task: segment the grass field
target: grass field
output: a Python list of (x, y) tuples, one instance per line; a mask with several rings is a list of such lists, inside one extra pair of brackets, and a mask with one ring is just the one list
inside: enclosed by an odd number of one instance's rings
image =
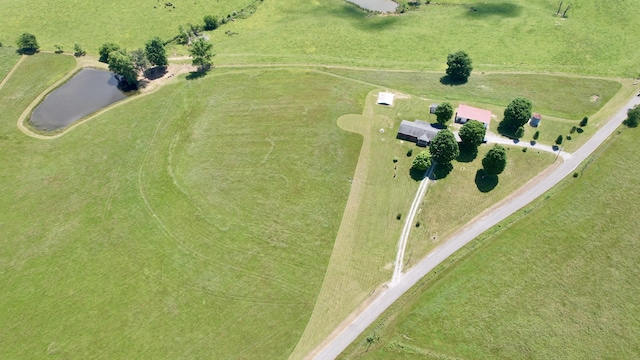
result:
[[(640, 311), (637, 301), (640, 291), (634, 284), (639, 275), (637, 234), (639, 230), (635, 218), (637, 203), (632, 195), (640, 185), (640, 171), (633, 163), (639, 148), (636, 129), (625, 129), (596, 154), (594, 161), (580, 168), (580, 178), (567, 178), (562, 185), (470, 244), (451, 260), (426, 277), (343, 354), (342, 358), (390, 359), (437, 358), (637, 358), (640, 354), (638, 343)], [(365, 339), (368, 335), (378, 339), (368, 352)]]
[(19, 57), (12, 48), (0, 47), (0, 83), (6, 75), (10, 70), (18, 59)]
[(55, 140), (45, 141), (28, 138), (16, 129), (15, 119), (37, 94), (75, 66), (72, 57), (46, 54), (27, 58), (0, 91), (3, 167), (0, 184), (0, 223), (2, 227), (0, 318), (2, 322), (0, 353), (13, 358), (38, 357), (54, 354), (72, 358), (193, 357), (285, 358), (292, 351), (313, 309), (344, 208), (362, 139), (339, 129), (334, 122), (342, 114), (361, 109), (364, 86), (314, 72), (253, 70), (220, 72), (199, 80), (181, 82), (117, 107)]
[(558, 3), (550, 0), (474, 1), (453, 0), (446, 3), (468, 3), (480, 10), (474, 13), (462, 6), (423, 6), (418, 10), (399, 16), (372, 16), (340, 0), (302, 2), (293, 0), (265, 1), (258, 12), (249, 19), (229, 25), (228, 29), (239, 35), (230, 37), (221, 32), (214, 32), (212, 39), (218, 52), (217, 61), (221, 63), (289, 62), (351, 65), (358, 66), (445, 71), (447, 53), (463, 49), (470, 53), (477, 71), (498, 70), (576, 73), (595, 75), (635, 77), (640, 74), (640, 52), (636, 45), (640, 40), (640, 15), (636, 10), (640, 2), (633, 0), (606, 3), (591, 0), (575, 3), (566, 20), (554, 16)]
[(100, 45), (106, 42), (115, 42), (130, 50), (143, 47), (145, 42), (155, 36), (159, 36), (166, 40), (178, 34), (178, 27), (189, 23), (201, 24), (205, 15), (225, 16), (250, 4), (253, 0), (170, 0), (176, 8), (163, 6), (169, 1), (148, 0), (134, 1), (121, 0), (101, 1), (87, 1), (65, 0), (52, 2), (44, 0), (27, 1), (7, 0), (2, 3), (2, 14), (0, 14), (0, 41), (7, 45), (15, 46), (16, 39), (23, 32), (34, 33), (43, 49), (54, 51), (54, 44), (61, 44), (67, 52), (71, 52), (75, 43), (80, 43), (88, 53), (96, 54)]
[[(341, 0), (309, 1), (263, 1), (256, 13), (248, 19), (235, 21), (211, 33), (218, 63), (297, 63), (334, 64), (390, 68), (444, 70), (447, 53), (463, 49), (469, 52), (478, 71), (497, 70), (574, 73), (593, 75), (635, 77), (639, 75), (640, 50), (635, 46), (640, 40), (640, 16), (636, 10), (640, 0), (631, 0), (608, 3), (592, 0), (575, 3), (567, 19), (556, 18), (557, 2), (548, 0), (476, 1), (451, 0), (446, 3), (454, 6), (429, 5), (403, 15), (373, 16)], [(68, 0), (55, 2), (10, 0), (4, 2), (0, 25), (0, 41), (12, 45), (20, 33), (27, 31), (36, 34), (44, 49), (53, 50), (54, 43), (61, 43), (68, 52), (76, 42), (83, 44), (91, 54), (103, 43), (112, 40), (130, 49), (141, 47), (151, 36), (175, 37), (179, 25), (201, 22), (205, 14), (224, 15), (243, 7), (251, 1), (175, 0), (176, 9), (166, 8), (159, 2), (152, 0), (137, 2), (118, 0), (106, 2), (80, 2)], [(469, 11), (462, 3), (473, 5), (478, 11)], [(226, 35), (227, 30), (238, 35)]]

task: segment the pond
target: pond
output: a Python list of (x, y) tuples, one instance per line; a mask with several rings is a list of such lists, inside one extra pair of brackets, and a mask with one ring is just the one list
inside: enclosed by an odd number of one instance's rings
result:
[(346, 0), (357, 5), (363, 8), (371, 11), (386, 12), (395, 12), (399, 4), (390, 0)]
[(45, 97), (44, 101), (38, 105), (31, 115), (30, 123), (37, 128), (46, 131), (53, 131), (67, 127), (82, 118), (118, 101), (125, 99), (129, 95), (117, 88), (118, 82), (114, 73), (106, 71), (93, 69), (82, 69), (67, 82)]

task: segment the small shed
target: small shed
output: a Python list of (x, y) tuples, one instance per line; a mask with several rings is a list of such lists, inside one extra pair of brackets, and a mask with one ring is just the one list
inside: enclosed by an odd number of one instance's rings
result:
[(379, 92), (378, 97), (377, 104), (391, 106), (393, 106), (394, 98), (395, 95), (393, 93), (385, 92)]
[(475, 120), (480, 122), (484, 124), (485, 128), (489, 128), (491, 120), (492, 113), (488, 110), (481, 109), (461, 104), (459, 106), (455, 116), (455, 122), (463, 124), (470, 120)]
[(537, 113), (534, 113), (531, 118), (529, 124), (533, 127), (538, 127), (541, 121), (541, 114)]
[(430, 107), (430, 114), (435, 114), (436, 110), (439, 105), (440, 104), (431, 104)]
[(420, 120), (416, 120), (412, 122), (406, 120), (402, 120), (397, 136), (397, 138), (414, 142), (419, 146), (427, 146), (429, 142), (433, 140), (433, 139), (440, 130), (440, 129), (434, 127), (429, 123)]

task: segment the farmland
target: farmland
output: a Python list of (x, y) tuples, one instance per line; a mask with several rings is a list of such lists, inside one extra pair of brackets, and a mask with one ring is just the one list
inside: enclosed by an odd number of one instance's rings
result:
[[(638, 75), (640, 21), (633, 21), (637, 0), (606, 5), (594, 1), (578, 4), (565, 19), (553, 15), (557, 4), (545, 0), (475, 3), (476, 12), (456, 0), (447, 5), (426, 5), (402, 15), (373, 16), (342, 1), (261, 1), (255, 15), (235, 19), (207, 35), (215, 46), (214, 68), (207, 73), (186, 73), (131, 97), (52, 139), (36, 139), (21, 132), (15, 122), (42, 92), (80, 65), (95, 66), (97, 49), (104, 42), (116, 42), (131, 51), (150, 38), (176, 36), (178, 26), (202, 22), (202, 15), (226, 16), (253, 2), (245, 1), (172, 1), (172, 7), (152, 0), (96, 2), (7, 2), (0, 15), (0, 80), (21, 59), (0, 89), (0, 353), (13, 359), (58, 355), (66, 358), (303, 358), (360, 305), (372, 298), (390, 278), (402, 223), (420, 182), (410, 176), (411, 159), (421, 150), (410, 143), (395, 139), (400, 119), (434, 121), (429, 104), (448, 101), (457, 106), (461, 102), (493, 111), (491, 129), (496, 129), (504, 107), (516, 96), (526, 96), (543, 115), (539, 144), (550, 144), (588, 115), (590, 124), (563, 149), (575, 151), (638, 89), (631, 77)], [(510, 283), (529, 280), (518, 266), (532, 266), (539, 281), (530, 287), (544, 295), (551, 310), (561, 278), (544, 267), (545, 261), (561, 266), (568, 252), (589, 232), (604, 237), (604, 223), (588, 227), (584, 223), (599, 215), (604, 221), (630, 208), (608, 204), (610, 190), (627, 181), (623, 188), (630, 194), (638, 184), (632, 180), (634, 171), (619, 179), (598, 179), (622, 164), (613, 160), (612, 151), (632, 159), (632, 150), (621, 150), (621, 142), (630, 142), (631, 132), (623, 132), (578, 180), (569, 179), (552, 199), (539, 202), (531, 211), (545, 212), (548, 242), (528, 250), (530, 242), (541, 243), (540, 237), (521, 237), (536, 226), (525, 216), (523, 222), (510, 221), (510, 230), (494, 232), (468, 248), (458, 260), (432, 275), (375, 330), (382, 338), (364, 355), (381, 358), (411, 356), (401, 335), (414, 331), (418, 351), (464, 357), (512, 356), (515, 350), (500, 348), (487, 351), (487, 338), (475, 337), (467, 350), (455, 346), (465, 341), (463, 321), (424, 316), (412, 323), (404, 323), (406, 313), (434, 314), (457, 292), (475, 296), (471, 289), (458, 287), (486, 282), (487, 299), (498, 296)], [(451, 172), (431, 184), (416, 220), (404, 265), (413, 265), (457, 229), (560, 160), (551, 153), (508, 146), (508, 168), (488, 190), (476, 177), (488, 144), (475, 157), (455, 159)], [(447, 53), (464, 48), (473, 58), (475, 71), (467, 83), (453, 86), (442, 80)], [(509, 322), (532, 294), (525, 289), (505, 301), (493, 336), (505, 344), (513, 330)], [(580, 264), (580, 256), (572, 257), (576, 263), (574, 292), (591, 305), (607, 294), (595, 291), (592, 298), (578, 292), (588, 279), (579, 278), (592, 266), (604, 243)], [(42, 46), (42, 53), (20, 58), (12, 46), (20, 32), (33, 32)], [(608, 294), (620, 289), (635, 269), (624, 256), (634, 252), (610, 253), (618, 261), (629, 266), (611, 269), (621, 272), (618, 282), (612, 282)], [(611, 214), (585, 212), (589, 184), (599, 190), (591, 193)], [(374, 105), (379, 90), (393, 91), (397, 96), (394, 107)], [(551, 234), (563, 233), (558, 246), (574, 246), (547, 258)], [(530, 354), (552, 355), (559, 345), (530, 345)], [(472, 313), (477, 308), (469, 302), (452, 303), (452, 312)], [(75, 59), (68, 54), (75, 42), (87, 49), (87, 57)], [(171, 55), (187, 55), (187, 47), (169, 43)], [(633, 290), (615, 295), (620, 309)], [(486, 262), (497, 264), (480, 274), (473, 273)], [(67, 54), (51, 54), (55, 44), (62, 44)], [(529, 142), (536, 129), (527, 126), (523, 140)], [(416, 331), (428, 320), (433, 333)], [(577, 199), (580, 211), (562, 208)], [(359, 356), (363, 350), (362, 340), (350, 352)], [(553, 286), (543, 288), (541, 279), (551, 276)], [(542, 334), (540, 322), (527, 329)], [(486, 318), (471, 318), (479, 329)], [(577, 343), (588, 343), (589, 336), (575, 337)], [(447, 334), (437, 333), (439, 328), (456, 328)], [(584, 226), (566, 232), (574, 222)], [(620, 317), (605, 318), (617, 325)]]

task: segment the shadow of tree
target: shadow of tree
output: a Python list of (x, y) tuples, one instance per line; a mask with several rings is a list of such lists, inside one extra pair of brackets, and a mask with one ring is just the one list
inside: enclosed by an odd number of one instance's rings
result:
[(430, 177), (431, 180), (438, 180), (446, 178), (453, 169), (453, 165), (450, 163), (437, 163), (433, 172)]
[(426, 178), (427, 172), (429, 170), (418, 170), (414, 168), (411, 168), (410, 171), (410, 175), (413, 180), (417, 181), (421, 181), (425, 179)]
[(492, 191), (498, 184), (499, 181), (498, 176), (492, 175), (487, 175), (483, 169), (479, 169), (476, 173), (475, 178), (475, 183), (479, 191), (485, 193)]
[(148, 69), (144, 72), (144, 75), (147, 79), (151, 80), (155, 80), (164, 76), (167, 72), (167, 67), (161, 66), (157, 66), (152, 68)]
[(521, 15), (523, 8), (521, 5), (510, 2), (503, 2), (499, 3), (477, 3), (470, 7), (470, 11), (465, 16), (476, 18), (481, 18), (493, 16), (510, 17), (517, 17)]
[(193, 80), (201, 78), (207, 75), (207, 71), (192, 71), (194, 72), (190, 72), (186, 77), (186, 80)]
[(457, 158), (456, 157), (456, 161), (464, 163), (469, 163), (476, 159), (476, 158), (478, 154), (478, 149), (475, 147), (468, 147), (461, 144), (459, 146), (460, 152)]
[(22, 55), (33, 55), (39, 52), (38, 50), (32, 49), (17, 49), (16, 52), (17, 54)]
[(469, 80), (467, 78), (461, 79), (456, 79), (452, 78), (448, 75), (447, 75), (440, 77), (440, 83), (444, 85), (453, 86), (457, 86), (466, 84)]

